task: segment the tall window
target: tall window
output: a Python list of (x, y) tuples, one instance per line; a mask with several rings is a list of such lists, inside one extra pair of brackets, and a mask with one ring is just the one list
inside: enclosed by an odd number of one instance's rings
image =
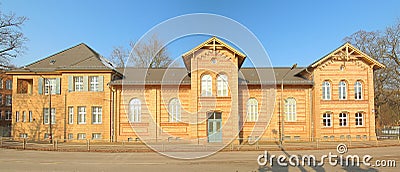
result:
[(92, 124), (101, 124), (102, 122), (102, 107), (92, 107)]
[(169, 122), (179, 122), (181, 119), (181, 105), (178, 99), (177, 98), (174, 98), (170, 101), (169, 106)]
[(12, 80), (7, 80), (6, 83), (6, 89), (11, 90), (12, 88)]
[(202, 76), (201, 84), (202, 88), (202, 96), (212, 96), (212, 77), (209, 75), (206, 75)]
[(5, 105), (7, 106), (11, 106), (12, 104), (12, 97), (13, 96), (9, 95), (4, 96), (6, 97), (6, 100)]
[(347, 89), (346, 82), (344, 81), (340, 81), (339, 84), (339, 98), (340, 100), (344, 100), (347, 99), (347, 92), (346, 94)]
[(56, 108), (51, 108), (51, 116), (49, 113), (49, 108), (44, 108), (43, 113), (44, 111), (44, 121), (43, 119), (44, 124), (49, 124), (50, 122), (49, 123), (50, 119), (50, 115), (51, 117), (51, 123), (54, 124), (56, 123), (55, 112), (56, 114), (55, 109)]
[(258, 120), (258, 101), (254, 98), (250, 98), (247, 102), (247, 121), (254, 122)]
[(324, 81), (322, 85), (322, 96), (323, 100), (330, 100), (331, 98), (331, 86), (329, 81)]
[(225, 75), (219, 75), (217, 79), (217, 92), (218, 96), (228, 96), (228, 77)]
[(19, 122), (20, 118), (19, 113), (19, 111), (16, 111), (16, 122)]
[(51, 89), (51, 94), (56, 94), (56, 79), (54, 78), (49, 78), (44, 80), (45, 84), (44, 90), (45, 94), (49, 94), (49, 93)]
[(74, 85), (75, 91), (83, 91), (84, 87), (83, 78), (82, 76), (77, 76), (79, 77), (74, 77)]
[(30, 111), (28, 112), (29, 116), (29, 122), (33, 122), (33, 118), (32, 111)]
[(4, 104), (3, 103), (3, 97), (1, 93), (0, 95), (0, 105)]
[(357, 112), (355, 115), (355, 125), (358, 126), (363, 126), (363, 114), (361, 112)]
[(296, 100), (293, 98), (289, 98), (285, 100), (285, 109), (286, 121), (296, 121)]
[(327, 113), (324, 113), (323, 116), (323, 126), (326, 127), (331, 127), (332, 126), (331, 119), (332, 121), (331, 117), (331, 114)]
[(22, 116), (22, 122), (26, 122), (26, 113), (27, 112), (23, 111)]
[(355, 86), (355, 99), (357, 100), (361, 100), (362, 98), (362, 85), (361, 81), (356, 81)]
[(0, 89), (3, 89), (3, 80), (4, 79), (0, 78)]
[(339, 126), (347, 126), (347, 114), (345, 113), (340, 113), (339, 116)]
[(6, 110), (5, 112), (6, 116), (5, 120), (11, 120), (12, 113), (11, 110)]
[(99, 77), (97, 76), (91, 76), (90, 79), (90, 91), (99, 91)]
[(132, 122), (141, 122), (141, 101), (139, 99), (135, 98), (136, 99), (132, 99), (129, 104), (129, 121)]
[(72, 107), (68, 107), (68, 118), (69, 124), (73, 124), (74, 122), (74, 108)]
[(86, 107), (83, 106), (79, 106), (78, 109), (78, 124), (86, 124)]

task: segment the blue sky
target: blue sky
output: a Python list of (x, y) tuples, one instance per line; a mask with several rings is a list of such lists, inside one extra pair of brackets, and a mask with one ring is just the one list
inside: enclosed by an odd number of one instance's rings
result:
[[(114, 46), (127, 45), (130, 40), (135, 41), (153, 27), (169, 18), (192, 13), (211, 13), (228, 17), (242, 24), (257, 36), (266, 50), (274, 66), (289, 66), (295, 62), (302, 66), (306, 66), (343, 44), (343, 38), (359, 30), (365, 30), (369, 31), (382, 30), (387, 26), (392, 25), (400, 19), (400, 1), (395, 0), (379, 1), (360, 0), (314, 1), (238, 1), (211, 0), (191, 1), (184, 0), (158, 1), (149, 0), (143, 1), (121, 1), (83, 0), (53, 1), (13, 0), (7, 1), (1, 0), (0, 10), (4, 12), (12, 11), (19, 15), (27, 16), (29, 20), (22, 28), (29, 40), (26, 45), (28, 49), (25, 54), (13, 60), (14, 65), (21, 66), (25, 65), (82, 42), (86, 43), (105, 57), (109, 57)], [(199, 36), (177, 40), (168, 46), (171, 57), (176, 58), (208, 38), (203, 36)]]

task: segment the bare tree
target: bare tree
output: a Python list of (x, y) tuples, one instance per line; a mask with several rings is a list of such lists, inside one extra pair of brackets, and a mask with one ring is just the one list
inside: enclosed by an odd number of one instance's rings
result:
[(127, 66), (156, 68), (167, 67), (174, 61), (169, 57), (168, 52), (166, 47), (163, 47), (163, 42), (154, 34), (150, 39), (144, 42), (139, 42), (135, 43), (130, 41), (129, 50), (121, 46), (115, 47), (111, 54), (110, 59), (113, 63), (119, 67)]
[(399, 59), (400, 51), (400, 20), (395, 25), (387, 27), (384, 31), (375, 31), (371, 32), (363, 31), (359, 31), (344, 39), (344, 40), (349, 42), (371, 57), (384, 64), (387, 68), (379, 70), (374, 73), (375, 101), (376, 116), (379, 122), (378, 125), (393, 125), (399, 122), (399, 117), (398, 108), (400, 105), (400, 58)]
[(16, 16), (14, 13), (6, 14), (0, 11), (0, 64), (3, 65), (8, 65), (11, 58), (14, 58), (23, 53), (25, 49), (24, 45), (27, 40), (27, 39), (21, 31), (21, 27), (27, 19), (27, 17), (21, 16)]

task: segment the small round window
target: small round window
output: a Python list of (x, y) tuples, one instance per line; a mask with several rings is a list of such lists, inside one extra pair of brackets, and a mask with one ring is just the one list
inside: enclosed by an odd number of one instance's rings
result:
[(217, 63), (217, 59), (216, 58), (212, 58), (211, 61), (212, 64), (216, 64)]

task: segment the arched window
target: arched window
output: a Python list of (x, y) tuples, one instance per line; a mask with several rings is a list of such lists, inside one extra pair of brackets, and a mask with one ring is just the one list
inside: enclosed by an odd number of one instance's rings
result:
[(225, 75), (219, 75), (217, 78), (217, 95), (220, 96), (228, 96), (228, 77)]
[(250, 98), (247, 103), (247, 121), (254, 122), (258, 120), (258, 101), (254, 98)]
[(344, 81), (340, 81), (339, 84), (339, 99), (342, 100), (346, 100), (347, 98), (347, 92), (346, 94), (347, 89), (346, 82)]
[(179, 122), (181, 119), (181, 106), (180, 101), (176, 98), (174, 98), (170, 101), (169, 106), (169, 122)]
[(355, 86), (355, 99), (358, 100), (362, 100), (362, 85), (361, 81), (356, 81)]
[(132, 122), (141, 122), (141, 101), (139, 99), (135, 98), (133, 99), (129, 102), (129, 121)]
[(202, 75), (201, 84), (202, 88), (201, 88), (202, 90), (202, 94), (200, 95), (205, 96), (212, 96), (212, 77), (209, 75), (204, 75), (203, 77)]
[(289, 98), (285, 100), (285, 109), (286, 121), (296, 121), (296, 100), (293, 98)]
[(329, 81), (324, 81), (322, 85), (322, 96), (323, 100), (330, 100), (331, 98), (331, 85)]

